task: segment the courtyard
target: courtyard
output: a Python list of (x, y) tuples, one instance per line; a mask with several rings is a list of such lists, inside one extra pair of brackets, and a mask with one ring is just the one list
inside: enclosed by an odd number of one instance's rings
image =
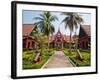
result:
[[(57, 68), (80, 67), (91, 66), (91, 29), (91, 25), (88, 24), (88, 25), (83, 21), (90, 22), (85, 20), (88, 20), (84, 18), (90, 18), (90, 15), (88, 14), (81, 14), (85, 17), (81, 17), (78, 13), (70, 12), (72, 13), (66, 12), (68, 13), (62, 12), (58, 12), (40, 11), (24, 11), (23, 14), (27, 13), (27, 16), (25, 16), (24, 15), (23, 20), (26, 20), (29, 14), (33, 16), (30, 17), (30, 19), (34, 20), (34, 24), (33, 21), (31, 24), (27, 23), (23, 23), (23, 38), (22, 40), (23, 44), (22, 63), (22, 68), (26, 70), (27, 69), (40, 69)], [(34, 13), (34, 15), (33, 15), (30, 13)]]
[(65, 49), (58, 51), (54, 50), (56, 49), (50, 49), (47, 53), (45, 49), (42, 50), (42, 53), (40, 50), (41, 55), (40, 53), (40, 57), (39, 55), (36, 61), (35, 60), (36, 56), (37, 56), (35, 52), (33, 51), (25, 51), (23, 54), (23, 69), (36, 69), (43, 68), (41, 69), (45, 68), (43, 69), (50, 68), (59, 68), (74, 67), (79, 67), (90, 66), (91, 63), (90, 60), (91, 62), (90, 57), (90, 52), (86, 50), (80, 51), (82, 56), (82, 59), (84, 60), (80, 60), (80, 58), (79, 58), (77, 53), (74, 51), (73, 50), (71, 54), (69, 54), (68, 49), (63, 48)]

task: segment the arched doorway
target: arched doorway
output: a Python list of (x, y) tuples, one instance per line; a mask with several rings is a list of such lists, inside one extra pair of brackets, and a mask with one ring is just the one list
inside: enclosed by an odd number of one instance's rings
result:
[(56, 51), (57, 50), (62, 50), (63, 46), (63, 42), (61, 38), (57, 38), (55, 42)]

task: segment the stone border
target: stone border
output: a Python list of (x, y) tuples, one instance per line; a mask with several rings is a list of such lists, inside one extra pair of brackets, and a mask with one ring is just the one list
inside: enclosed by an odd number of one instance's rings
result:
[(51, 60), (55, 53), (54, 51), (54, 53), (46, 62), (41, 68), (42, 69), (46, 66), (44, 65), (48, 65), (46, 64)]
[(64, 54), (68, 59), (73, 66), (76, 67), (75, 63), (66, 55), (65, 54), (63, 51)]
[(75, 63), (67, 56), (66, 56), (73, 66), (76, 67)]

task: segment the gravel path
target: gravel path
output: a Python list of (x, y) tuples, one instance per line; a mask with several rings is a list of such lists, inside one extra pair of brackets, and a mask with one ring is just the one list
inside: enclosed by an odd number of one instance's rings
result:
[(73, 67), (73, 66), (68, 59), (65, 54), (61, 51), (56, 51), (55, 53), (46, 64), (43, 68), (58, 68), (69, 67)]

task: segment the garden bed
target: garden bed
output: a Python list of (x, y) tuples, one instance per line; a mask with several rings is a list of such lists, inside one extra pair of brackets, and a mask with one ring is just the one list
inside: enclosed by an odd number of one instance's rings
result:
[(39, 49), (41, 60), (40, 61), (35, 63), (34, 60), (36, 56), (36, 52), (34, 51), (27, 51), (23, 53), (23, 69), (40, 69), (47, 61), (54, 53), (54, 49), (48, 49), (50, 50), (45, 49), (41, 49), (40, 51)]
[(80, 52), (83, 58), (83, 61), (81, 61), (77, 58), (77, 54), (74, 49), (71, 54), (69, 54), (67, 49), (64, 49), (63, 51), (65, 54), (67, 56), (73, 61), (76, 66), (80, 67), (81, 65), (81, 67), (84, 66), (90, 66), (91, 65), (91, 61), (90, 56), (91, 58), (90, 51), (86, 50), (88, 51), (84, 50), (86, 51), (82, 50)]

